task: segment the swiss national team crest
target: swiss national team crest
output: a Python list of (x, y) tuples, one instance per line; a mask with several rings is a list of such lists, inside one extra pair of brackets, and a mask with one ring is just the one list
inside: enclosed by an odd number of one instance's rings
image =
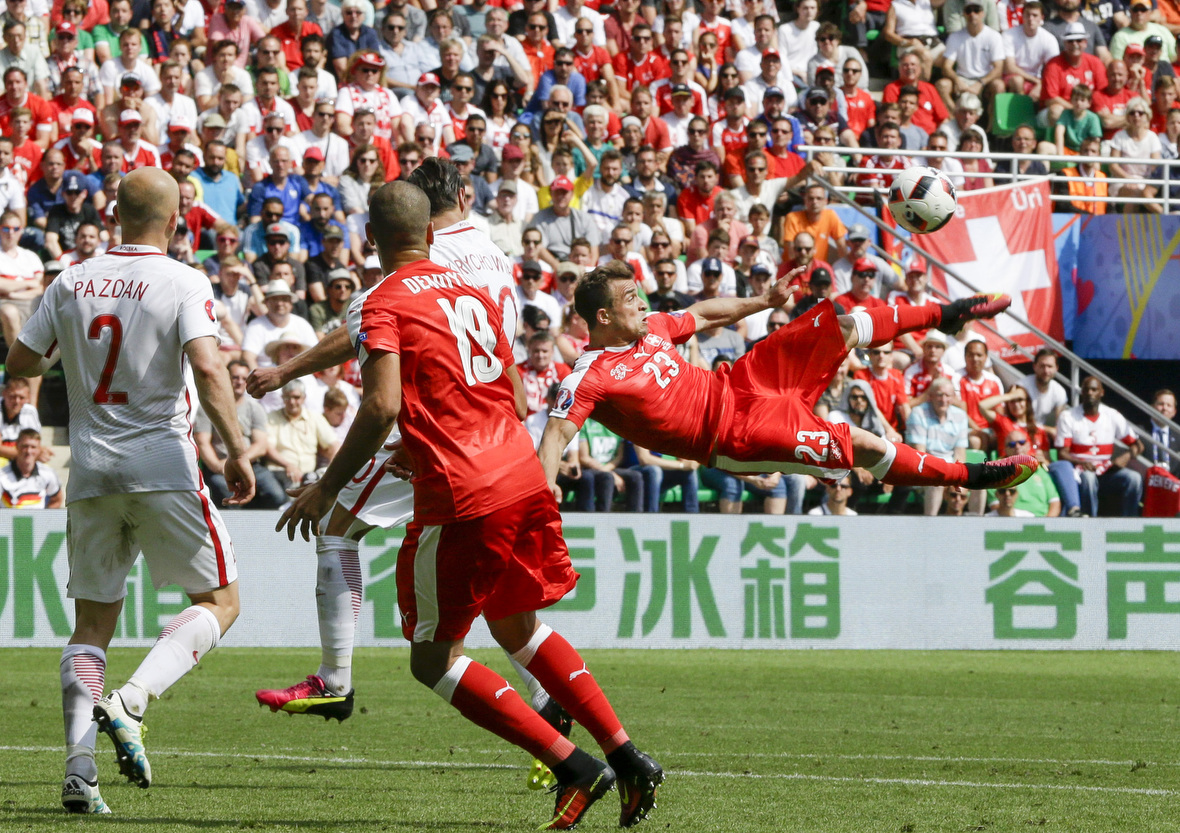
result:
[(216, 316), (214, 310), (214, 300), (207, 300), (205, 307), (207, 315), (211, 321), (216, 322)]
[[(1062, 301), (1055, 250), (1048, 178), (960, 193), (956, 217), (943, 230), (921, 237), (919, 244), (946, 263), (981, 293), (1005, 292), (1013, 298), (1010, 312), (1058, 340), (1063, 340)], [(1005, 314), (994, 322), (1000, 333), (1032, 351), (1044, 345), (1041, 339)], [(975, 292), (935, 267), (931, 284), (956, 299)], [(1015, 353), (991, 334), (976, 329), (989, 339), (989, 347), (1009, 356)]]
[(623, 380), (630, 368), (629, 366), (619, 364), (614, 366), (610, 372), (610, 374), (614, 379), (619, 381)]

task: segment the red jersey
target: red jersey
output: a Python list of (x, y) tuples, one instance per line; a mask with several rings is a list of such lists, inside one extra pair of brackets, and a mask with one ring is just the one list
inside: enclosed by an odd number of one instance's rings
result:
[[(942, 122), (948, 118), (949, 114), (936, 87), (931, 83), (919, 80), (916, 84), (919, 91), (919, 101), (918, 108), (912, 119), (913, 124), (921, 128), (929, 134), (933, 133)], [(901, 87), (907, 85), (900, 80), (895, 80), (886, 85), (882, 95), (882, 101), (892, 103), (898, 100)]]
[(637, 63), (632, 60), (629, 53), (618, 53), (613, 60), (613, 68), (616, 76), (624, 81), (628, 92), (638, 83), (649, 87), (656, 80), (670, 76), (670, 69), (666, 61), (656, 51), (650, 51)]
[[(907, 398), (912, 399), (921, 395), (927, 390), (934, 380), (935, 376), (926, 371), (920, 358), (910, 365), (904, 372)], [(949, 366), (944, 363), (940, 362), (939, 377), (953, 379), (953, 374)]]
[(695, 185), (682, 190), (677, 201), (678, 216), (682, 219), (691, 219), (698, 223), (703, 223), (708, 221), (712, 215), (714, 198), (723, 190), (718, 186), (707, 196), (701, 195)]
[(517, 366), (522, 380), (526, 396), (528, 416), (545, 409), (548, 391), (551, 385), (561, 381), (572, 371), (566, 363), (553, 361), (545, 371), (539, 372), (533, 368), (529, 362), (522, 363)]
[(1146, 474), (1142, 517), (1176, 517), (1180, 512), (1180, 480), (1171, 475), (1167, 467), (1158, 465), (1148, 469)]
[(323, 36), (323, 31), (318, 24), (306, 20), (302, 25), (302, 31), (296, 35), (292, 28), (292, 22), (288, 20), (272, 29), (269, 34), (279, 39), (284, 53), (287, 68), (293, 75), (304, 63), (300, 47), (302, 38), (313, 34)]
[(765, 153), (768, 163), (767, 179), (789, 178), (798, 174), (805, 167), (805, 162), (801, 156), (795, 153), (788, 151), (785, 156), (779, 156), (768, 148)]
[(701, 33), (711, 32), (717, 36), (718, 46), (715, 55), (716, 64), (720, 66), (731, 59), (731, 48), (733, 44), (732, 28), (730, 22), (724, 18), (718, 17), (712, 24), (701, 20), (698, 31)]
[(667, 123), (657, 117), (650, 117), (644, 131), (644, 143), (650, 145), (658, 152), (671, 152), (674, 148)]
[(1029, 435), (1031, 448), (1026, 453), (1032, 453), (1038, 450), (1049, 453), (1050, 445), (1047, 434), (1039, 425), (1034, 431), (1029, 431), (1027, 424), (1015, 422), (998, 408), (991, 426), (995, 433), (1000, 456), (1007, 456), (1015, 451), (1010, 452), (1006, 449), (1007, 437), (1013, 431), (1019, 430)]
[(295, 96), (286, 99), (287, 103), (291, 105), (292, 109), (295, 113), (296, 123), (296, 132), (301, 132), (312, 129), (313, 125), (313, 117), (303, 112)]
[[(895, 156), (886, 164), (879, 156), (875, 155), (862, 161), (861, 167), (882, 170), (874, 170), (856, 175), (855, 184), (861, 187), (869, 187), (884, 191), (888, 191), (892, 184), (895, 175), (883, 171), (899, 171), (914, 165), (912, 157)], [(874, 198), (873, 194), (862, 193), (857, 195), (857, 201), (863, 204), (873, 204)]]
[(94, 118), (96, 126), (100, 123), (98, 112), (94, 105), (82, 98), (71, 104), (66, 102), (63, 95), (53, 97), (49, 102), (54, 118), (57, 122), (60, 136), (68, 137), (72, 129), (73, 113), (78, 109), (87, 109)]
[(534, 83), (538, 83), (542, 75), (547, 71), (553, 69), (554, 65), (555, 49), (548, 41), (544, 41), (539, 47), (531, 44), (526, 40), (520, 41), (532, 72)]
[(854, 94), (844, 93), (847, 109), (847, 125), (858, 137), (867, 129), (875, 125), (875, 103), (870, 94), (865, 90), (857, 88)]
[(501, 312), (485, 291), (465, 276), (423, 259), (397, 270), (349, 307), (347, 327), (362, 366), (376, 352), (397, 353), (401, 361), (402, 408), (397, 422), (414, 465), (414, 514), (419, 524), (436, 525), (481, 517), (549, 488), (529, 434), (515, 413), (513, 385), (505, 370), (513, 363), (512, 350), (502, 332)]
[(746, 128), (749, 118), (742, 117), (740, 125), (737, 129), (731, 129), (725, 117), (711, 125), (710, 136), (711, 147), (724, 149), (726, 160), (733, 154), (744, 160), (745, 150), (747, 143)]
[(1003, 387), (998, 377), (988, 371), (984, 371), (979, 381), (972, 381), (965, 371), (955, 378), (956, 393), (963, 402), (969, 418), (976, 428), (988, 428), (988, 422), (983, 416), (979, 408), (979, 401), (1003, 394)]
[(40, 146), (29, 137), (18, 147), (14, 147), (14, 159), (9, 168), (25, 190), (43, 176), (39, 166), (44, 152)]
[(872, 389), (876, 405), (890, 425), (896, 430), (901, 431), (903, 424), (903, 407), (907, 402), (904, 377), (899, 369), (887, 368), (885, 378), (876, 377), (871, 368), (864, 368), (854, 372), (854, 379), (867, 382)]
[(648, 334), (627, 347), (586, 351), (577, 361), (571, 374), (564, 380), (551, 416), (570, 420), (580, 428), (590, 416), (615, 433), (639, 445), (672, 456), (708, 463), (729, 400), (727, 374), (710, 372), (687, 363), (674, 346), (688, 341), (695, 332), (695, 317), (681, 313), (655, 313), (647, 316)]
[(876, 296), (871, 294), (863, 299), (857, 299), (851, 291), (850, 291), (832, 299), (834, 303), (840, 306), (848, 313), (850, 313), (859, 307), (866, 311), (887, 306), (886, 302)]
[(601, 79), (601, 66), (613, 63), (609, 52), (602, 46), (593, 46), (589, 54), (585, 55), (573, 49), (575, 70), (583, 75), (587, 83)]
[(197, 202), (193, 207), (184, 217), (194, 248), (199, 248), (200, 237), (202, 230), (211, 229), (222, 219), (202, 203)]
[(66, 170), (78, 170), (83, 173), (89, 174), (98, 170), (99, 166), (90, 152), (84, 150), (80, 153), (75, 152), (70, 142), (71, 137), (67, 136), (54, 143), (53, 148), (62, 151)]
[[(140, 139), (136, 147), (130, 150), (124, 148), (124, 160), (121, 173), (128, 173), (133, 170), (146, 166), (162, 167), (160, 156), (156, 147)], [(96, 170), (100, 169), (101, 157), (101, 147), (96, 147), (93, 152), (93, 162)], [(113, 139), (112, 144), (121, 144), (120, 139)]]
[[(651, 89), (658, 114), (662, 116), (672, 112), (673, 108), (671, 93), (672, 84), (669, 76), (656, 81), (651, 85)], [(698, 116), (706, 116), (705, 106), (707, 97), (707, 93), (695, 82), (689, 81), (687, 85), (693, 91), (694, 101), (692, 114)]]
[(24, 103), (14, 105), (9, 103), (6, 96), (0, 96), (0, 133), (7, 135), (11, 134), (10, 114), (12, 110), (21, 107), (28, 108), (33, 114), (34, 134), (40, 130), (51, 130), (56, 120), (54, 111), (48, 102), (38, 96), (27, 92)]
[(1105, 89), (1108, 85), (1106, 70), (1101, 60), (1093, 55), (1082, 53), (1079, 66), (1073, 67), (1065, 59), (1064, 55), (1055, 56), (1046, 63), (1042, 71), (1042, 90), (1041, 101), (1042, 105), (1052, 98), (1060, 98), (1068, 102), (1074, 86), (1080, 83), (1085, 83), (1093, 90)]

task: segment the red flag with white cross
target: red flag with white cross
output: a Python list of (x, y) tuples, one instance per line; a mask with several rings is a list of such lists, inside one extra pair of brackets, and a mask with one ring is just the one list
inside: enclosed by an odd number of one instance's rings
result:
[[(940, 231), (917, 238), (917, 242), (947, 264), (982, 293), (1003, 292), (1013, 297), (1011, 312), (1058, 340), (1063, 340), (1062, 303), (1055, 249), (1048, 178), (959, 193), (956, 217)], [(1042, 339), (1006, 315), (1001, 315), (993, 324), (1004, 335), (1033, 352), (1044, 344)], [(975, 293), (936, 267), (932, 270), (931, 284), (955, 299)], [(1014, 351), (994, 335), (980, 332), (988, 338), (989, 348), (1000, 352), (1004, 357), (1015, 356)]]

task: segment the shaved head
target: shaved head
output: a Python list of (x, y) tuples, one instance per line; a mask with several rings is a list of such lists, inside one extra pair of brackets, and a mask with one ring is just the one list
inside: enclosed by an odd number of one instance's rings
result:
[(399, 252), (414, 250), (429, 251), (428, 233), (431, 215), (430, 201), (424, 191), (411, 183), (395, 180), (384, 185), (373, 194), (370, 200), (370, 217), (367, 225), (368, 235), (380, 254), (384, 263), (393, 262), (385, 255), (396, 256)]
[(145, 235), (158, 235), (171, 236), (178, 222), (179, 190), (176, 180), (161, 168), (146, 166), (128, 173), (120, 182), (117, 193), (115, 210), (116, 220), (123, 227), (125, 239), (135, 240)]

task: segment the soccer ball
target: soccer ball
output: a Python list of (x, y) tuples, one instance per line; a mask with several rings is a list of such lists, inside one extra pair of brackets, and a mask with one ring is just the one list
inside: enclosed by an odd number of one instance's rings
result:
[(957, 205), (956, 189), (951, 181), (942, 171), (929, 167), (916, 166), (905, 169), (894, 178), (889, 195), (888, 207), (896, 223), (912, 233), (922, 234), (934, 232), (944, 227), (954, 215)]

